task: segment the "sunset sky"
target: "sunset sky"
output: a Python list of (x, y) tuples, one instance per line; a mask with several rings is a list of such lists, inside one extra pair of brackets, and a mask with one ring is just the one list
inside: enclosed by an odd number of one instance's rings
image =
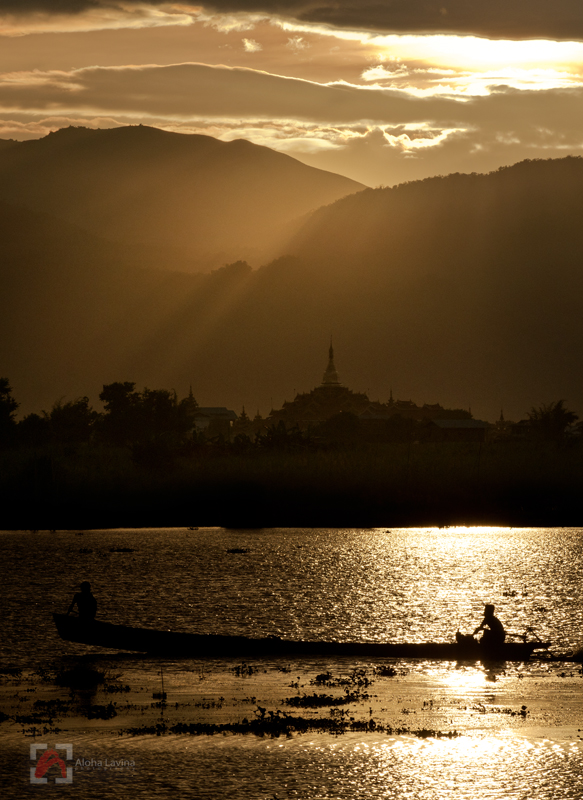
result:
[(129, 0), (0, 0), (0, 138), (30, 139), (68, 125), (107, 127), (141, 123), (179, 132), (208, 134), (226, 140), (243, 138), (283, 151), (309, 164), (341, 173), (375, 187), (454, 171), (486, 171), (527, 158), (549, 158), (583, 154), (583, 5), (580, 0), (309, 0), (222, 0), (201, 4)]

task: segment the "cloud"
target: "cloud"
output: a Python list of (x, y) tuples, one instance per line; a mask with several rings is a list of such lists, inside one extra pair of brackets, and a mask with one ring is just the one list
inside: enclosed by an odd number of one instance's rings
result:
[(437, 106), (433, 100), (413, 99), (390, 89), (365, 89), (345, 83), (323, 85), (309, 81), (283, 77), (256, 70), (189, 63), (177, 65), (106, 68), (88, 68), (68, 71), (35, 71), (6, 74), (0, 77), (0, 107), (11, 109), (60, 110), (64, 112), (77, 109), (103, 113), (124, 112), (152, 113), (188, 117), (229, 117), (279, 119), (325, 120), (347, 123), (368, 120), (390, 122), (426, 118), (433, 115)]
[[(452, 132), (445, 137), (438, 136), (434, 145), (408, 150), (403, 148), (404, 141), (398, 131), (388, 137), (381, 129), (371, 129), (356, 137), (347, 137), (341, 147), (323, 149), (311, 152), (302, 148), (281, 148), (299, 160), (311, 166), (343, 174), (370, 186), (386, 185), (390, 186), (409, 181), (456, 172), (489, 172), (525, 159), (554, 158), (570, 155), (583, 155), (583, 142), (570, 136), (570, 145), (557, 143), (553, 136), (545, 137), (541, 131), (537, 138), (527, 141), (505, 137), (486, 131), (462, 131)], [(411, 131), (410, 140), (414, 141), (418, 138)], [(419, 136), (427, 136), (421, 130)]]
[(173, 65), (22, 72), (0, 75), (0, 118), (0, 137), (25, 139), (66, 124), (83, 124), (85, 118), (98, 127), (140, 122), (172, 130), (205, 133), (224, 139), (244, 138), (291, 154), (310, 164), (341, 173), (373, 186), (455, 171), (485, 171), (523, 159), (583, 153), (580, 121), (583, 117), (583, 87), (533, 91), (524, 91), (501, 85), (488, 94), (457, 99), (445, 96), (416, 97), (400, 89), (340, 82), (324, 85), (310, 81), (283, 77), (252, 69), (187, 63)]
[(20, 141), (44, 137), (50, 133), (70, 126), (100, 129), (109, 129), (122, 126), (126, 124), (111, 117), (72, 117), (56, 116), (54, 117), (47, 117), (33, 121), (16, 119), (0, 119), (0, 139), (15, 139)]
[(285, 46), (296, 52), (305, 50), (310, 48), (310, 44), (309, 44), (304, 37), (300, 36), (289, 37)]
[[(340, 2), (298, 2), (274, 4), (278, 6), (293, 6), (295, 15), (299, 20), (350, 29), (406, 33), (448, 33), (510, 39), (534, 38), (569, 39), (583, 37), (583, 11), (579, 0), (558, 0), (552, 3), (547, 0), (435, 0), (393, 0), (389, 2), (378, 2), (374, 0), (340, 0)], [(228, 6), (255, 5), (244, 1), (214, 0), (212, 5), (219, 9)]]
[(175, 4), (161, 0), (0, 0), (0, 14), (22, 17), (29, 15), (78, 15), (103, 11), (125, 14), (134, 9), (155, 8), (164, 13), (171, 13), (172, 9), (195, 10), (201, 7), (214, 12), (233, 15), (248, 13), (267, 14), (301, 22), (354, 30), (401, 33), (449, 33), (497, 38), (516, 39), (533, 38), (570, 40), (583, 38), (583, 6), (579, 0), (460, 0), (396, 0), (382, 2), (375, 0), (209, 0), (200, 4), (186, 2)]
[(204, 23), (205, 26), (212, 28), (224, 34), (235, 32), (243, 32), (254, 29), (257, 23), (262, 21), (263, 17), (260, 15), (246, 15), (211, 14), (205, 13), (201, 9), (197, 9), (196, 20)]
[(48, 3), (29, 0), (0, 0), (0, 37), (16, 37), (28, 34), (64, 32), (69, 33), (117, 29), (139, 29), (169, 26), (191, 25), (198, 12), (197, 7), (185, 5), (159, 4), (154, 0), (113, 2), (83, 0), (83, 2), (52, 0)]
[(408, 75), (409, 71), (407, 67), (402, 65), (398, 65), (393, 69), (388, 69), (383, 65), (378, 65), (369, 68), (362, 73), (362, 77), (366, 82), (379, 81), (393, 81), (397, 78), (403, 77)]
[(71, 14), (80, 13), (86, 10), (104, 6), (106, 3), (99, 0), (0, 0), (0, 12), (16, 14), (21, 14), (42, 12), (47, 13), (67, 13)]
[(253, 53), (259, 52), (263, 49), (261, 44), (256, 41), (252, 39), (245, 38), (241, 41), (243, 41), (244, 49), (246, 52)]
[(94, 116), (119, 113), (164, 116), (178, 119), (227, 118), (278, 120), (301, 120), (313, 123), (344, 124), (365, 123), (391, 125), (430, 123), (441, 128), (475, 128), (525, 130), (530, 127), (549, 127), (563, 133), (571, 129), (579, 131), (582, 112), (583, 88), (526, 92), (499, 85), (490, 95), (458, 99), (440, 96), (416, 97), (402, 90), (377, 86), (359, 86), (341, 82), (324, 85), (310, 81), (283, 77), (253, 69), (186, 63), (166, 66), (149, 65), (136, 67), (95, 67), (73, 70), (17, 72), (0, 76), (0, 109), (32, 112), (68, 113), (81, 110)]

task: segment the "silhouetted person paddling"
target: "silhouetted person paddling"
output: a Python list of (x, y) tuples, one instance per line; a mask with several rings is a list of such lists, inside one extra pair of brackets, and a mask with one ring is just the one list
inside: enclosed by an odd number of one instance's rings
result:
[(80, 584), (81, 591), (75, 594), (68, 610), (67, 614), (71, 613), (76, 605), (78, 609), (79, 619), (86, 622), (91, 622), (95, 619), (97, 608), (97, 602), (91, 591), (91, 587), (89, 581), (85, 581)]
[(481, 624), (473, 631), (473, 636), (483, 629), (484, 632), (480, 642), (484, 645), (494, 647), (504, 644), (506, 633), (502, 624), (498, 618), (494, 614), (495, 607), (491, 604), (485, 604), (484, 618)]

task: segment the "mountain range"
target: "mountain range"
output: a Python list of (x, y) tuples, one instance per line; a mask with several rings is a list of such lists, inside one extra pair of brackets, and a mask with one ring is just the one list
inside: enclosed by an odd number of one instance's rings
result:
[(316, 208), (363, 188), (362, 184), (332, 173), (309, 167), (288, 156), (243, 140), (224, 142), (209, 136), (177, 134), (143, 126), (131, 126), (105, 130), (68, 127), (35, 141), (0, 141), (0, 200), (35, 211), (45, 212), (121, 246), (127, 258), (146, 266), (201, 272), (241, 258), (258, 265), (279, 252), (279, 245), (299, 218)]
[[(485, 175), (456, 174), (383, 189), (364, 189), (345, 179), (305, 167), (290, 158), (247, 143), (198, 142), (207, 139), (134, 127), (107, 131), (64, 130), (32, 143), (0, 142), (0, 286), (0, 373), (10, 379), (23, 413), (50, 407), (59, 397), (97, 396), (103, 384), (125, 379), (150, 388), (174, 388), (184, 397), (190, 385), (201, 405), (221, 405), (265, 413), (320, 382), (332, 333), (340, 377), (349, 387), (385, 402), (389, 397), (468, 408), (477, 416), (492, 420), (500, 414), (518, 419), (534, 405), (565, 398), (568, 407), (583, 413), (582, 267), (583, 158), (528, 161)], [(197, 216), (203, 200), (177, 201), (188, 185), (211, 186), (213, 223), (205, 226)], [(260, 183), (265, 197), (291, 197), (276, 209), (256, 204)], [(213, 157), (196, 161), (191, 152), (206, 147)], [(229, 184), (238, 202), (220, 204)], [(220, 262), (221, 227), (229, 256)], [(251, 256), (254, 246), (266, 255), (259, 265)], [(278, 229), (269, 242), (263, 232)]]

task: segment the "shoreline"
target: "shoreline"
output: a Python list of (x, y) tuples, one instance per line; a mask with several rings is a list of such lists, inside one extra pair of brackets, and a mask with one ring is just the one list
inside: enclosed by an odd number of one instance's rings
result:
[(435, 501), (422, 498), (394, 502), (387, 487), (387, 497), (373, 497), (357, 492), (351, 495), (343, 487), (323, 493), (273, 490), (255, 487), (228, 485), (216, 487), (196, 487), (164, 491), (144, 490), (128, 492), (122, 495), (99, 490), (73, 489), (59, 491), (57, 496), (14, 495), (6, 500), (0, 519), (0, 530), (88, 530), (126, 528), (168, 528), (219, 527), (231, 529), (298, 528), (396, 528), (472, 526), (516, 527), (583, 527), (583, 496), (578, 488), (576, 492), (558, 490), (553, 492), (533, 489), (513, 497), (486, 497), (469, 494), (463, 498), (445, 496)]
[(17, 450), (0, 452), (0, 487), (5, 497), (0, 523), (3, 529), (44, 529), (217, 526), (237, 528), (294, 527), (390, 527), (476, 525), (558, 527), (583, 525), (583, 448), (577, 444), (561, 446), (546, 442), (527, 443), (379, 444), (325, 451), (277, 451), (250, 455), (218, 452), (167, 461), (154, 459), (147, 465), (136, 464), (127, 448), (72, 446), (41, 451)]
[[(239, 507), (235, 513), (201, 513), (196, 504), (187, 504), (183, 511), (177, 510), (175, 503), (168, 501), (168, 509), (148, 508), (146, 502), (135, 501), (139, 508), (133, 506), (89, 515), (85, 510), (76, 513), (69, 505), (68, 509), (37, 512), (21, 510), (3, 513), (0, 519), (0, 532), (20, 531), (29, 532), (83, 531), (127, 529), (186, 529), (221, 528), (233, 530), (290, 529), (384, 529), (478, 527), (519, 528), (583, 528), (583, 512), (579, 507), (555, 509), (513, 509), (503, 513), (498, 509), (461, 513), (433, 513), (417, 509), (408, 513), (395, 513), (392, 508), (371, 509), (369, 505), (360, 509), (337, 509), (332, 513), (327, 513), (326, 509), (283, 515), (279, 513), (257, 515), (255, 508), (245, 513)], [(302, 505), (302, 499), (297, 498), (298, 505)], [(95, 505), (101, 505), (96, 498)]]

